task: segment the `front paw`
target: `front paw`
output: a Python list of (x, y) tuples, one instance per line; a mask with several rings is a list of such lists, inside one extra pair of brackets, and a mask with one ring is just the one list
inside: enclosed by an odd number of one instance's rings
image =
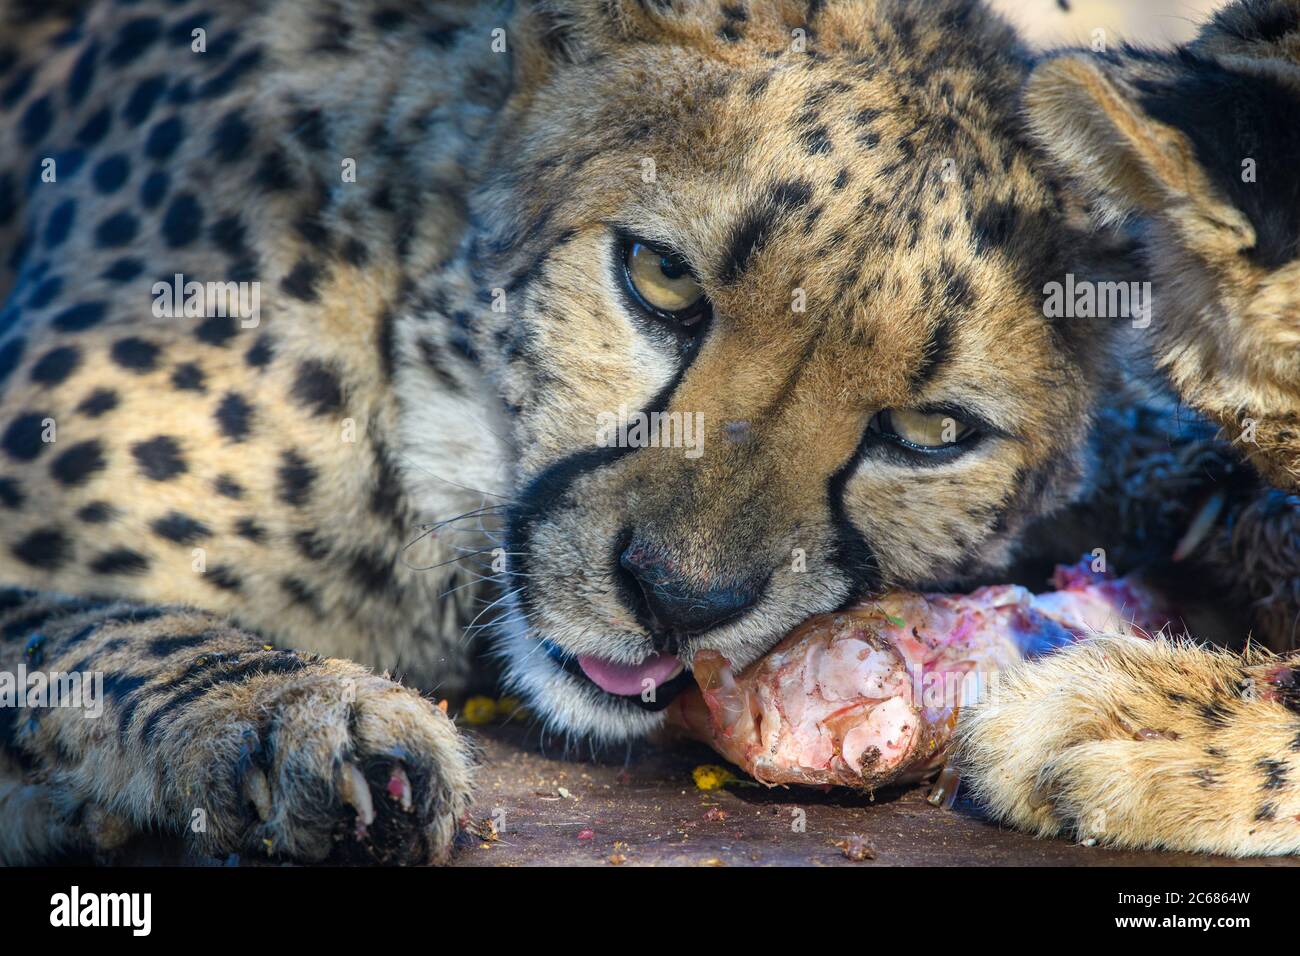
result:
[(1100, 635), (1013, 668), (992, 684), (987, 698), (961, 713), (956, 733), (956, 753), (963, 783), (994, 819), (1040, 836), (1059, 835), (1124, 846), (1172, 846), (1182, 841), (1168, 808), (1177, 805), (1191, 813), (1217, 796), (1202, 784), (1222, 774), (1221, 759), (1213, 756), (1218, 717), (1228, 720), (1235, 714), (1231, 696), (1240, 674), (1231, 658), (1165, 640)]
[(445, 860), (470, 801), (473, 750), (444, 713), (413, 691), (351, 663), (334, 660), (307, 660), (278, 652), (267, 652), (267, 666), (253, 669), (250, 679), (203, 695), (165, 728), (165, 750), (174, 754), (170, 773), (183, 795), (177, 800), (198, 851), (217, 856), (238, 852), (305, 861), (395, 864), (433, 863)]

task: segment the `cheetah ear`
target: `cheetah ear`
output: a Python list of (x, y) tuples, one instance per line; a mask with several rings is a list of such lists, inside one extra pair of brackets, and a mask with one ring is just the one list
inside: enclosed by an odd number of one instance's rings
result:
[(1245, 214), (1224, 198), (1198, 160), (1192, 143), (1182, 131), (1153, 118), (1142, 108), (1137, 95), (1114, 66), (1089, 54), (1067, 54), (1048, 59), (1033, 70), (1024, 95), (1030, 128), (1039, 142), (1097, 202), (1096, 209), (1101, 220), (1118, 221), (1133, 215), (1160, 217), (1170, 222), (1189, 246), (1215, 255), (1233, 254), (1255, 246), (1256, 232)]

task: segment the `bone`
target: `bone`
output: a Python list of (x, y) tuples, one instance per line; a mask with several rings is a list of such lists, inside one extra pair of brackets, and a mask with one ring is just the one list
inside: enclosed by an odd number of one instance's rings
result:
[[(1171, 615), (1135, 580), (1109, 578), (1084, 563), (1056, 569), (1056, 590), (1039, 595), (1014, 585), (987, 587), (967, 595), (893, 592), (837, 613), (818, 616), (804, 622), (763, 657), (737, 673), (719, 652), (701, 649), (692, 661), (698, 688), (685, 691), (667, 710), (668, 725), (704, 742), (764, 784), (836, 785), (871, 790), (888, 784), (915, 782), (930, 777), (943, 766), (961, 707), (989, 689), (1001, 669), (1100, 631), (1152, 632), (1165, 626)], [(955, 772), (941, 774), (933, 799), (940, 806), (952, 805), (958, 781)]]

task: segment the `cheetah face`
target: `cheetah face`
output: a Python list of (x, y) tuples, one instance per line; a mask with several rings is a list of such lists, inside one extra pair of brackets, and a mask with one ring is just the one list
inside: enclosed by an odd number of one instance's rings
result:
[(1064, 499), (1079, 483), (1092, 384), (1107, 341), (1103, 331), (1045, 320), (1038, 289), (1073, 266), (1058, 198), (1012, 130), (1019, 61), (990, 59), (987, 50), (1011, 45), (1000, 24), (974, 9), (971, 36), (916, 46), (917, 62), (880, 46), (894, 28), (823, 14), (821, 37), (842, 32), (842, 50), (817, 56), (787, 49), (784, 23), (756, 24), (752, 9), (733, 29), (754, 29), (753, 42), (708, 36), (618, 48), (558, 70), (510, 127), (471, 211), (476, 284), (494, 332), (489, 358), (513, 423), (516, 493), (508, 524), (506, 647), (513, 679), (552, 727), (604, 741), (626, 740), (656, 726), (699, 650), (712, 648), (743, 667), (803, 620), (887, 587), (974, 581), (1006, 564), (1022, 525)]

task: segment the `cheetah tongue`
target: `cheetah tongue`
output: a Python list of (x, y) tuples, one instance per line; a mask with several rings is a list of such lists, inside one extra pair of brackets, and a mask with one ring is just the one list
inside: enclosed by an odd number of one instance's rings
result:
[(581, 655), (577, 658), (579, 665), (586, 676), (608, 693), (625, 696), (639, 695), (648, 687), (662, 686), (682, 671), (682, 663), (674, 656), (656, 653), (638, 665), (624, 665), (589, 655)]

